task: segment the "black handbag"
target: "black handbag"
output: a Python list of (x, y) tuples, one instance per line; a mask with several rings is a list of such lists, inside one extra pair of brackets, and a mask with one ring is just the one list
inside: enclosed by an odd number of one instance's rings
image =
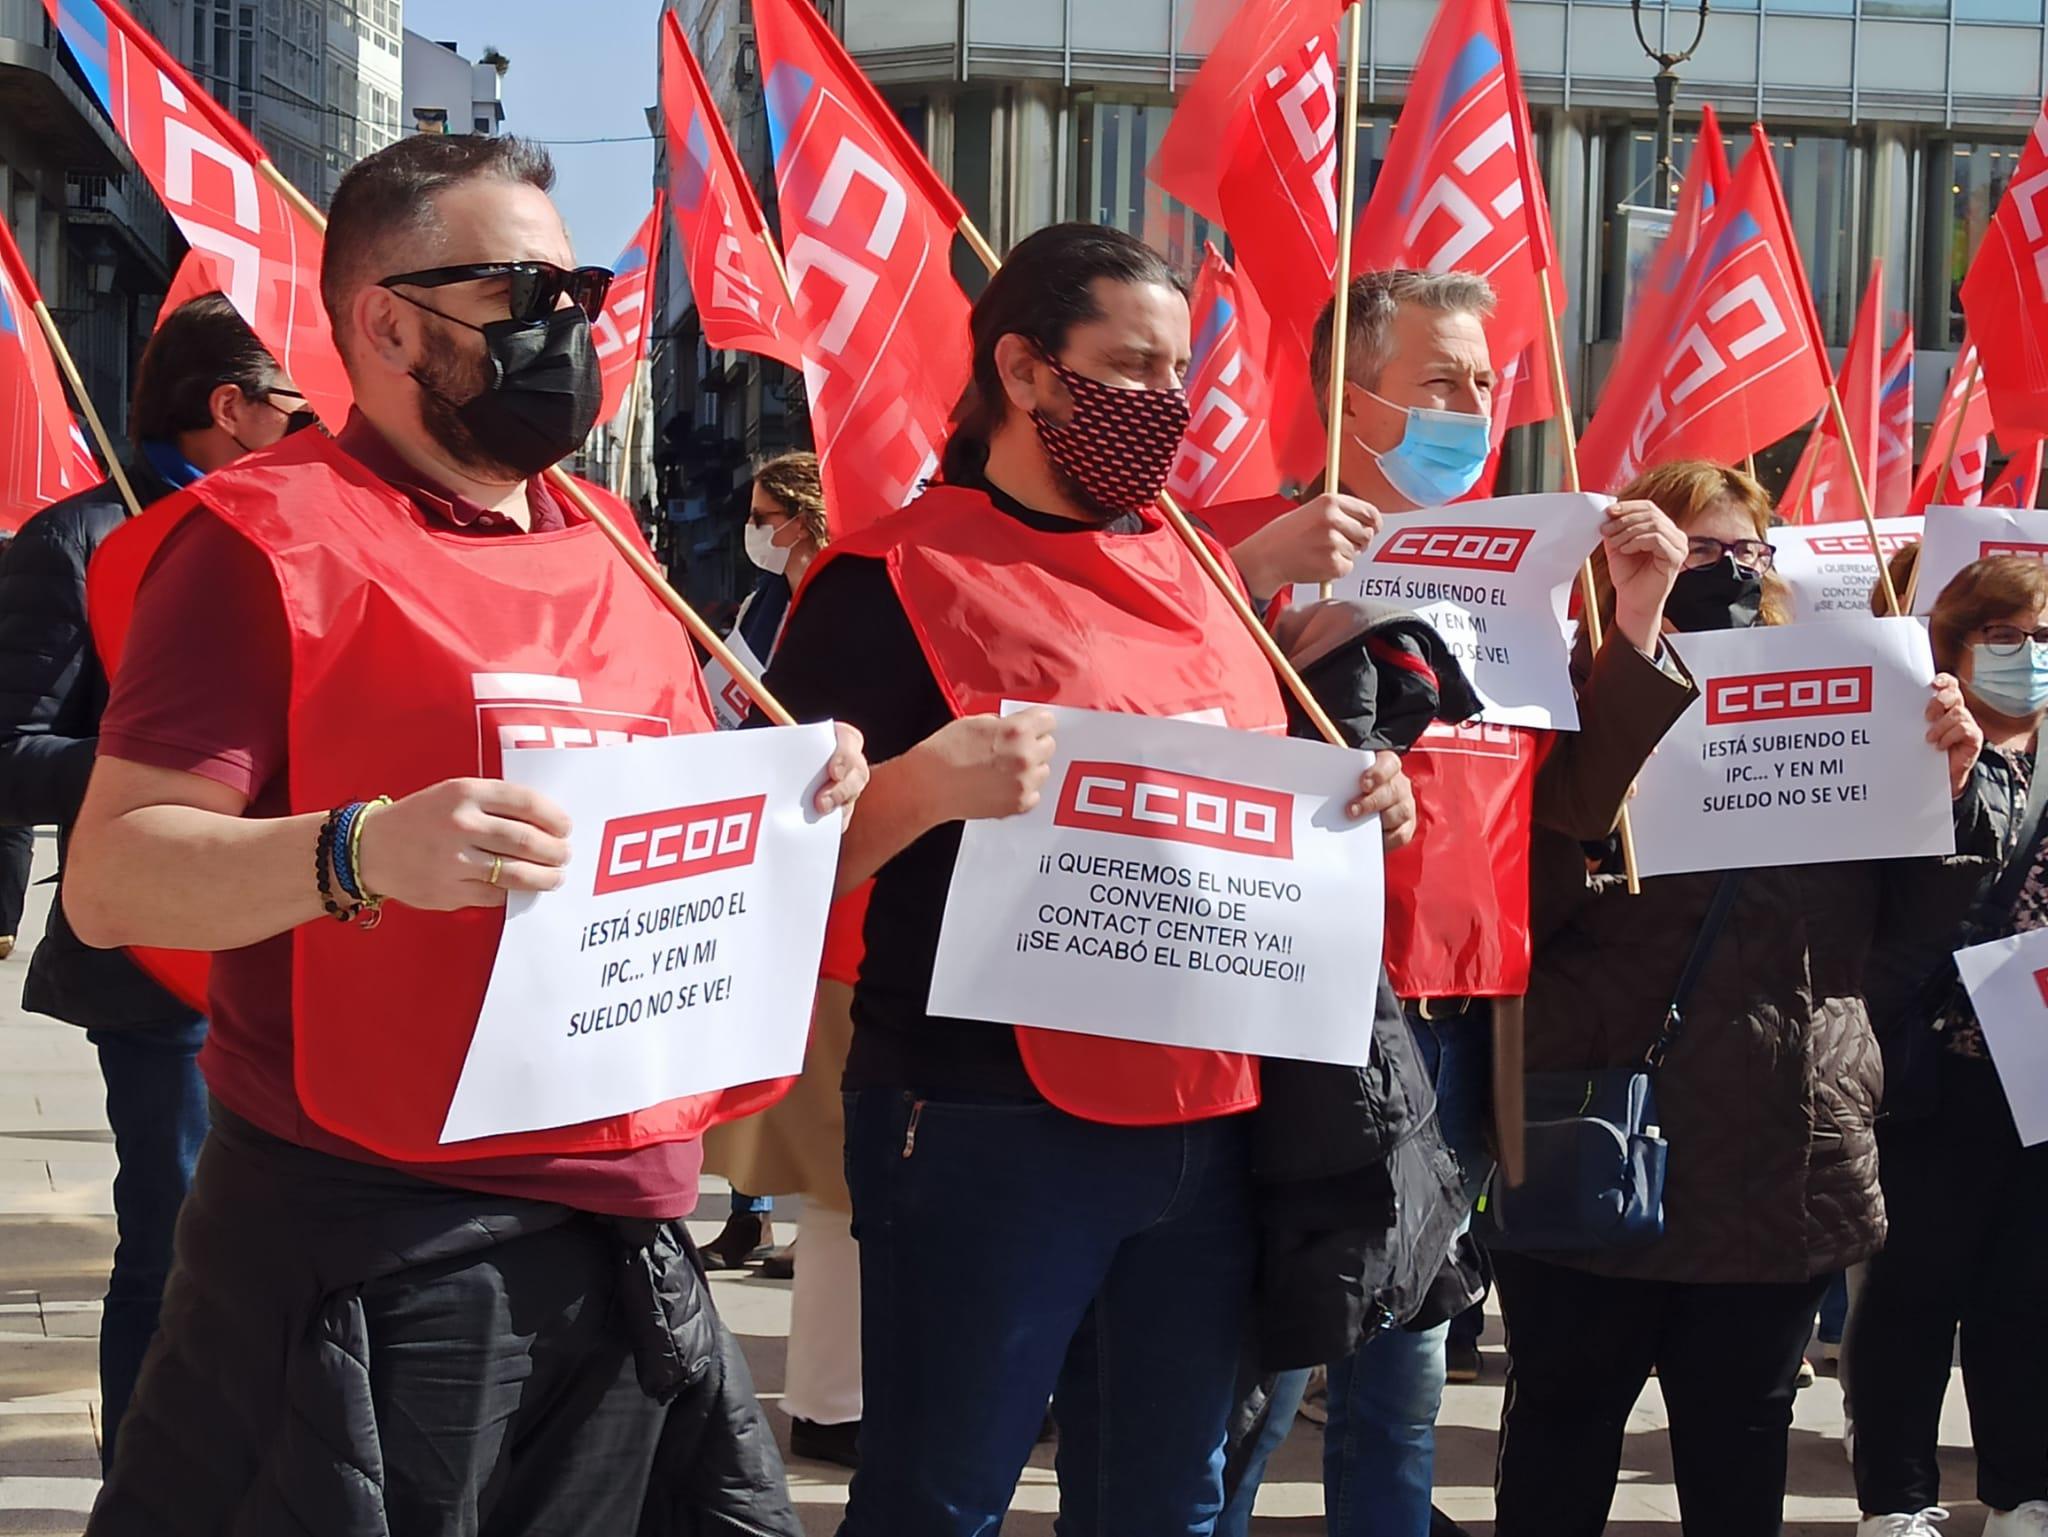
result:
[(1642, 1245), (1663, 1235), (1663, 1197), (1668, 1151), (1656, 1111), (1655, 1076), (1681, 1031), (1685, 1009), (1732, 909), (1743, 872), (1724, 873), (1673, 993), (1662, 1028), (1638, 1067), (1526, 1074), (1525, 1179), (1510, 1188), (1497, 1167), (1477, 1201), (1473, 1229), (1488, 1247), (1509, 1252), (1571, 1252)]

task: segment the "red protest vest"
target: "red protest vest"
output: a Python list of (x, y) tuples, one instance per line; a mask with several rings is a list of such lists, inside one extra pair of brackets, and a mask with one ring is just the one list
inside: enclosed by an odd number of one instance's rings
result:
[[(956, 716), (998, 712), (1006, 699), (1167, 717), (1218, 709), (1233, 728), (1278, 732), (1286, 717), (1273, 671), (1226, 601), (1173, 532), (1155, 520), (1142, 533), (1040, 532), (996, 510), (984, 493), (936, 486), (901, 513), (829, 548), (819, 563), (844, 555), (882, 557), (943, 696)], [(1247, 1055), (1164, 1046), (1018, 1026), (1017, 1047), (1035, 1086), (1055, 1106), (1084, 1119), (1128, 1126), (1182, 1123), (1248, 1109), (1258, 1102), (1258, 1061)]]
[[(602, 745), (713, 729), (708, 696), (685, 633), (589, 521), (531, 537), (480, 538), (423, 526), (406, 496), (375, 477), (322, 434), (310, 433), (205, 478), (154, 517), (205, 507), (234, 527), (269, 558), (282, 599), (292, 644), (288, 791), (294, 815), (385, 794), (399, 798), (454, 776), (497, 777), (504, 745)], [(697, 1136), (713, 1124), (761, 1109), (787, 1089), (787, 1080), (679, 1099), (601, 1121), (442, 1145), (438, 1138), (468, 1049), (503, 930), (502, 910), (427, 913), (392, 904), (373, 931), (323, 920), (294, 930), (293, 1029), (296, 1091), (307, 1114), (325, 1129), (396, 1162), (612, 1152)], [(108, 542), (137, 538), (108, 570), (138, 568), (124, 556), (162, 539), (148, 517)], [(584, 486), (620, 528), (634, 529), (631, 511), (605, 492)]]
[(1517, 997), (1526, 993), (1531, 965), (1529, 863), (1535, 773), (1546, 747), (1543, 733), (1476, 722), (1456, 727), (1432, 725), (1403, 760), (1417, 803), (1416, 836), (1407, 846), (1386, 856), (1386, 966), (1395, 991), (1402, 998)]

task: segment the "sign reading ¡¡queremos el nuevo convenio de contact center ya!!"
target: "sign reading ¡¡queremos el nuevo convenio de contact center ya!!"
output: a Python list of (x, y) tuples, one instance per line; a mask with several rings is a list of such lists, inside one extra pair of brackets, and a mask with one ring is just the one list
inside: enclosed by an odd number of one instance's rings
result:
[(1929, 615), (1944, 588), (1964, 567), (1992, 556), (2015, 556), (2038, 560), (2048, 559), (2048, 510), (2026, 508), (1934, 506), (1928, 509), (1912, 607), (1915, 616)]
[[(1769, 530), (1769, 540), (1775, 551), (1774, 570), (1790, 592), (1793, 622), (1871, 617), (1871, 595), (1877, 584), (1878, 571), (1869, 530), (1859, 521), (1780, 526)], [(1876, 519), (1878, 553), (1886, 560), (1921, 536), (1924, 519), (1917, 516)]]
[(836, 739), (830, 724), (688, 735), (599, 748), (508, 751), (504, 777), (547, 794), (573, 819), (572, 859), (559, 890), (510, 897), (498, 957), (441, 1138), (446, 1142), (581, 1123), (732, 1086), (793, 1075), (801, 1070), (838, 853), (842, 815), (814, 809)]
[(1370, 1054), (1372, 1000), (1385, 924), (1379, 822), (1348, 818), (1369, 755), (1320, 743), (1135, 715), (1056, 708), (1056, 755), (1041, 801), (1031, 813), (966, 823), (945, 912), (928, 1007), (934, 1015), (1046, 1027), (1128, 1040), (1365, 1066)]
[(1926, 631), (1910, 617), (1679, 634), (1668, 639), (1699, 685), (1700, 696), (1667, 734), (1640, 773), (1630, 808), (1641, 875), (1953, 853), (1954, 841), (1946, 755), (1926, 740), (1926, 713), (1934, 670)]

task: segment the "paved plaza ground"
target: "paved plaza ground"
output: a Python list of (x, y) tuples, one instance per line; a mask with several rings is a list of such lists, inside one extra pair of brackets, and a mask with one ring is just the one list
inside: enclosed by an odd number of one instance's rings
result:
[[(21, 979), (52, 888), (34, 890), (20, 947), (0, 968), (0, 1534), (79, 1534), (97, 1488), (99, 1438), (96, 1349), (100, 1301), (115, 1238), (110, 1192), (114, 1160), (94, 1054), (81, 1031), (19, 1011)], [(1505, 1375), (1496, 1319), (1485, 1340), (1486, 1374), (1480, 1383), (1449, 1390), (1439, 1436), (1438, 1503), (1479, 1537), (1490, 1534), (1492, 1464)], [(1800, 1398), (1792, 1445), (1786, 1530), (1791, 1537), (1849, 1537), (1857, 1515), (1849, 1472), (1840, 1447), (1841, 1396), (1833, 1380), (1826, 1375)], [(1677, 1537), (1678, 1523), (1659, 1398), (1653, 1382), (1635, 1411), (1610, 1532), (1617, 1537)], [(758, 1384), (780, 1433), (788, 1431), (779, 1403), (789, 1312), (789, 1285), (750, 1277), (715, 1282), (719, 1306), (746, 1346)], [(1310, 1537), (1321, 1532), (1320, 1430), (1300, 1420), (1262, 1489), (1254, 1531), (1262, 1537)], [(1960, 1383), (1953, 1385), (1944, 1422), (1945, 1485), (1956, 1516), (1947, 1529), (1954, 1537), (1977, 1537), (1984, 1513), (1963, 1497), (1973, 1482)], [(833, 1533), (844, 1497), (844, 1476), (835, 1468), (792, 1462), (791, 1485), (809, 1533)], [(1006, 1531), (1025, 1537), (1049, 1537), (1056, 1498), (1048, 1448), (1042, 1448), (1018, 1493)], [(697, 1234), (701, 1242), (716, 1232), (725, 1204), (723, 1183), (707, 1182)], [(46, 834), (39, 847), (38, 878), (49, 873), (52, 846)]]

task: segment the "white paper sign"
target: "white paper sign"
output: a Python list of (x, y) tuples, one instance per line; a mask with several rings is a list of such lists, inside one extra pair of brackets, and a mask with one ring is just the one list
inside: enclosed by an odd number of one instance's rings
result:
[[(1871, 593), (1877, 585), (1877, 556), (1873, 554), (1869, 530), (1859, 521), (1780, 526), (1771, 530), (1768, 538), (1776, 553), (1774, 569), (1790, 589), (1794, 622), (1871, 616)], [(1877, 551), (1886, 560), (1921, 536), (1924, 520), (1918, 516), (1877, 519)]]
[(2021, 509), (1983, 506), (1969, 507), (1929, 507), (1913, 606), (1914, 615), (1928, 615), (1945, 587), (1964, 567), (1997, 554), (2048, 560), (2048, 509)]
[[(1550, 493), (1469, 502), (1388, 517), (1380, 536), (1332, 591), (1336, 598), (1366, 597), (1399, 603), (1431, 623), (1464, 666), (1486, 706), (1481, 717), (1490, 723), (1576, 731), (1578, 717), (1565, 629), (1569, 595), (1585, 559), (1598, 543), (1609, 496)], [(1320, 589), (1310, 584), (1295, 588), (1294, 602), (1314, 602)]]
[(1925, 740), (1933, 664), (1926, 631), (1913, 619), (1867, 618), (1804, 626), (1759, 627), (1668, 638), (1700, 685), (1701, 696), (1671, 729), (1641, 772), (1631, 810), (1639, 869), (1645, 875), (1953, 853), (1953, 824), (1945, 755)]
[(504, 776), (555, 799), (573, 819), (573, 859), (560, 890), (511, 897), (499, 956), (441, 1138), (445, 1142), (567, 1125), (644, 1109), (664, 1101), (800, 1072), (836, 866), (841, 818), (813, 808), (836, 742), (831, 725), (680, 736), (611, 749), (508, 751)]
[[(705, 657), (702, 670), (719, 730), (736, 730), (746, 719), (751, 708), (751, 697), (715, 657)], [(734, 629), (723, 639), (737, 660), (758, 678), (766, 671), (765, 666), (754, 654), (738, 629)]]
[(1378, 821), (1354, 822), (1346, 814), (1368, 760), (1363, 754), (1323, 744), (1146, 717), (1059, 708), (1054, 767), (1039, 806), (1024, 816), (966, 823), (944, 917), (929, 1005), (934, 1015), (1040, 1026), (1121, 1039), (1362, 1065), (1370, 1055), (1371, 1005), (1385, 923)]
[(2048, 930), (2040, 929), (1961, 950), (1955, 954), (1956, 966), (1974, 1007), (2024, 1146), (2048, 1143)]

